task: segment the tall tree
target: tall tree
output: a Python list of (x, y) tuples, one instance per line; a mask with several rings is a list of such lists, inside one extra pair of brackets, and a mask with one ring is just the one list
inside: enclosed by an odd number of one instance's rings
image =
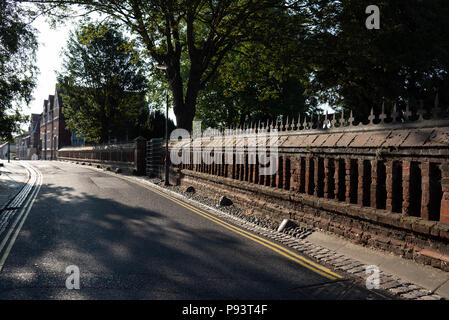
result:
[(199, 96), (196, 118), (203, 121), (205, 125), (213, 127), (238, 126), (245, 124), (279, 120), (286, 121), (286, 116), (291, 120), (297, 118), (299, 113), (314, 112), (316, 108), (316, 102), (313, 97), (305, 92), (305, 85), (308, 81), (307, 65), (302, 57), (303, 46), (308, 34), (308, 22), (305, 15), (285, 10), (281, 8), (272, 8), (276, 13), (271, 21), (267, 21), (257, 29), (253, 30), (250, 36), (251, 41), (240, 44), (227, 53), (213, 78)]
[(114, 24), (107, 24), (97, 25), (92, 23), (87, 25), (81, 25), (75, 32), (70, 35), (64, 54), (63, 70), (58, 74), (59, 89), (61, 90), (64, 104), (63, 111), (69, 128), (89, 141), (105, 143), (113, 137), (123, 140), (140, 134), (145, 127), (149, 112), (145, 100), (147, 82), (140, 62), (137, 58), (132, 45)]
[(315, 0), (299, 1), (303, 3), (308, 2), (314, 27), (305, 45), (310, 50), (303, 56), (309, 63), (313, 77), (309, 89), (317, 93), (321, 93), (322, 100), (354, 111), (354, 115), (361, 120), (366, 119), (372, 107), (379, 113), (383, 98), (390, 109), (396, 102), (401, 109), (409, 99), (413, 109), (418, 108), (420, 99), (431, 106), (438, 90), (442, 101), (449, 104), (449, 96), (447, 90), (449, 83), (449, 2), (445, 0), (411, 0), (407, 1), (397, 0), (383, 0), (375, 1), (380, 10), (380, 29), (367, 29), (365, 22), (369, 15), (364, 12), (374, 1), (363, 0), (328, 1)]
[[(265, 55), (264, 59), (260, 59), (263, 51), (257, 53), (257, 58), (252, 55), (257, 51), (249, 50), (248, 55), (235, 52), (229, 54), (213, 79), (200, 94), (197, 109), (196, 119), (203, 121), (205, 127), (233, 127), (275, 120), (281, 120), (285, 122), (287, 116), (291, 120), (298, 117), (298, 114), (312, 111), (312, 104), (306, 105), (306, 98), (304, 94), (304, 86), (300, 75), (286, 74), (280, 77), (277, 69), (267, 68), (269, 55)], [(276, 64), (272, 67), (283, 68)]]
[[(225, 0), (215, 1), (193, 0), (115, 0), (111, 1), (89, 0), (37, 0), (28, 2), (41, 3), (53, 16), (57, 14), (56, 9), (61, 9), (60, 15), (67, 16), (67, 10), (72, 6), (78, 5), (83, 7), (89, 12), (96, 11), (123, 22), (139, 39), (145, 45), (146, 53), (158, 64), (167, 65), (166, 76), (172, 92), (174, 108), (178, 127), (190, 130), (196, 110), (196, 104), (199, 93), (213, 76), (227, 53), (238, 44), (248, 40), (252, 30), (260, 28), (266, 21), (270, 21), (276, 13), (271, 8), (284, 5), (284, 1), (278, 0)], [(181, 57), (184, 52), (188, 55), (188, 63), (185, 67), (181, 65)], [(187, 68), (187, 72), (183, 75), (182, 68)]]
[(37, 47), (37, 43), (35, 35), (35, 30), (29, 25), (29, 13), (12, 0), (1, 0), (0, 3), (0, 140), (11, 140), (13, 133), (19, 131), (21, 122), (25, 121), (27, 118), (21, 115), (21, 109), (22, 103), (29, 103), (31, 100), (31, 94), (36, 85), (35, 78), (37, 72), (37, 68), (35, 64), (35, 54)]

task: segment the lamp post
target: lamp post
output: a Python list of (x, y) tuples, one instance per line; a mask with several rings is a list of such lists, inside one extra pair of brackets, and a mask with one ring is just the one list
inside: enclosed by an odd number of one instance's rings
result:
[[(165, 155), (166, 153), (165, 162), (165, 179), (164, 184), (165, 186), (169, 186), (169, 161), (168, 134), (168, 105), (169, 103), (168, 88), (166, 88), (166, 105), (165, 126)], [(159, 70), (165, 70), (165, 72), (168, 68), (168, 66), (164, 64), (160, 64), (156, 66)]]

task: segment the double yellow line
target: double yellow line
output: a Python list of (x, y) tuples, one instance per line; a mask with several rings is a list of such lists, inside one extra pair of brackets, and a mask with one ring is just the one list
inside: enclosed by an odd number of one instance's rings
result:
[(331, 280), (343, 279), (343, 277), (322, 266), (315, 263), (277, 244), (267, 240), (221, 220), (212, 215), (189, 204), (175, 198), (145, 184), (139, 183), (142, 186), (171, 201), (176, 203), (185, 208), (229, 230), (253, 241), (260, 244), (297, 263), (306, 268)]
[(28, 216), (40, 190), (42, 185), (42, 175), (39, 171), (29, 164), (25, 163), (25, 167), (27, 168), (30, 178), (32, 175), (36, 176), (36, 180), (35, 180), (33, 185), (34, 189), (31, 189), (27, 197), (27, 199), (24, 203), (22, 209), (17, 213), (17, 217), (13, 223), (9, 228), (8, 232), (0, 244), (0, 254), (8, 243), (3, 255), (0, 256), (0, 272), (2, 271), (6, 261), (25, 222)]

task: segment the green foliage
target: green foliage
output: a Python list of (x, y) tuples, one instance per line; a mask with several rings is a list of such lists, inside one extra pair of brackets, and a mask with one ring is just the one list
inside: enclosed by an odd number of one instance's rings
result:
[(284, 0), (239, 0), (205, 1), (201, 0), (141, 1), (128, 0), (118, 1), (83, 0), (68, 0), (64, 1), (52, 0), (43, 1), (43, 10), (50, 12), (52, 17), (60, 16), (63, 20), (70, 10), (82, 8), (87, 12), (95, 11), (102, 14), (107, 18), (122, 22), (136, 37), (145, 48), (145, 52), (155, 64), (165, 64), (168, 68), (165, 74), (166, 82), (170, 87), (173, 99), (173, 106), (178, 126), (190, 130), (196, 110), (196, 104), (199, 93), (212, 78), (227, 53), (241, 43), (249, 40), (250, 34), (257, 30), (261, 30), (264, 21), (271, 21), (276, 13), (273, 8), (283, 6)]
[(0, 140), (11, 140), (14, 133), (20, 132), (20, 124), (27, 121), (27, 117), (21, 115), (21, 104), (30, 102), (32, 92), (36, 85), (35, 78), (37, 71), (35, 64), (35, 54), (37, 46), (35, 35), (35, 30), (29, 26), (27, 19), (30, 18), (29, 14), (14, 1), (6, 0), (0, 1)]
[(300, 54), (305, 35), (304, 22), (304, 15), (287, 14), (284, 10), (272, 10), (276, 12), (271, 21), (258, 25), (248, 37), (252, 40), (241, 44), (227, 54), (224, 58), (214, 77), (200, 95), (197, 107), (196, 119), (202, 120), (205, 126), (216, 127), (239, 126), (245, 124), (263, 122), (270, 120), (281, 120), (297, 118), (299, 113), (313, 112), (316, 106), (315, 102), (305, 95), (304, 87), (308, 80), (308, 75), (305, 71), (305, 66)]
[(71, 34), (64, 53), (64, 62), (62, 72), (58, 74), (58, 80), (64, 103), (63, 111), (66, 118), (67, 127), (83, 137), (88, 141), (105, 143), (111, 138), (122, 140), (127, 137), (132, 138), (145, 133), (149, 112), (145, 98), (147, 83), (141, 64), (137, 59), (131, 43), (125, 38), (116, 25), (112, 24), (89, 24), (80, 26), (75, 32)]
[[(356, 120), (366, 119), (372, 106), (378, 114), (383, 98), (389, 112), (395, 102), (402, 109), (408, 99), (415, 110), (421, 100), (428, 106), (432, 104), (435, 93), (439, 91), (441, 104), (449, 104), (449, 82), (448, 78), (449, 60), (449, 2), (445, 0), (379, 0), (374, 3), (368, 0), (224, 0), (220, 1), (182, 0), (159, 1), (43, 0), (44, 6), (52, 16), (64, 19), (73, 10), (94, 11), (125, 26), (135, 37), (136, 43), (143, 46), (142, 52), (151, 59), (149, 66), (164, 64), (168, 66), (167, 72), (151, 71), (156, 83), (150, 83), (150, 92), (155, 101), (153, 108), (163, 104), (164, 90), (169, 86), (178, 126), (190, 130), (192, 118), (201, 119), (211, 126), (235, 125), (305, 112), (316, 112), (317, 103), (328, 103), (333, 107), (353, 110)], [(365, 25), (367, 5), (380, 6), (380, 30), (368, 30)]]
[[(148, 116), (147, 126), (148, 134), (144, 136), (148, 139), (148, 140), (152, 138), (160, 138), (165, 137), (165, 115), (162, 111), (158, 110), (151, 112), (149, 118)], [(168, 132), (169, 136), (170, 134), (176, 127), (172, 120), (170, 118), (168, 121)]]
[(298, 113), (306, 112), (305, 98), (303, 94), (304, 88), (300, 80), (294, 76), (281, 81), (276, 79), (267, 72), (257, 72), (258, 78), (253, 71), (257, 69), (248, 70), (243, 68), (239, 69), (239, 59), (246, 60), (243, 56), (237, 57), (233, 56), (235, 60), (231, 60), (219, 69), (216, 77), (209, 84), (199, 97), (197, 107), (196, 120), (203, 120), (203, 126), (207, 127), (222, 128), (232, 126), (240, 126), (244, 124), (256, 123), (260, 121), (264, 122), (268, 119), (272, 120), (298, 117)]
[[(366, 119), (372, 106), (378, 114), (384, 97), (387, 108), (391, 109), (394, 103), (398, 103), (398, 107), (404, 108), (406, 101), (410, 99), (411, 107), (417, 109), (420, 99), (431, 107), (436, 92), (440, 91), (441, 101), (449, 102), (448, 90), (449, 49), (449, 2), (445, 0), (412, 0), (408, 1), (396, 0), (371, 1), (353, 0), (327, 2), (310, 0), (316, 5), (311, 13), (315, 18), (316, 29), (312, 30), (306, 47), (310, 48), (309, 54), (305, 56), (311, 67), (313, 80), (308, 90), (321, 94), (322, 100), (354, 111), (354, 115), (360, 119)], [(380, 30), (368, 30), (365, 26), (365, 21), (368, 16), (364, 9), (371, 4), (376, 4), (380, 10)]]

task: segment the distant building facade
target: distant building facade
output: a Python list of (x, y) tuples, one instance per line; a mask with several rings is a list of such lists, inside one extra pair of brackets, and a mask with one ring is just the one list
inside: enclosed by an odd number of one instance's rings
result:
[(19, 136), (15, 138), (16, 144), (16, 158), (20, 160), (30, 160), (31, 157), (30, 152), (30, 134), (29, 136), (27, 132), (26, 134)]
[(72, 134), (66, 128), (65, 120), (62, 111), (62, 99), (57, 89), (56, 88), (55, 95), (50, 95), (48, 99), (44, 101), (43, 112), (40, 116), (40, 132), (39, 137), (40, 141), (39, 146), (40, 151), (39, 154), (41, 159), (51, 160), (52, 159), (56, 159), (57, 150), (65, 146), (70, 146)]
[[(49, 95), (48, 99), (44, 101), (42, 114), (31, 114), (31, 122), (27, 132), (20, 136), (15, 137), (15, 142), (11, 144), (11, 153), (16, 153), (16, 157), (21, 160), (35, 160), (40, 159), (49, 160), (56, 159), (58, 150), (66, 146), (80, 146), (84, 145), (84, 139), (66, 129), (66, 125), (62, 110), (63, 102), (61, 96), (56, 88), (54, 95)], [(7, 150), (7, 143), (0, 146), (0, 158), (6, 158)]]
[(23, 135), (19, 136), (15, 138), (16, 142), (16, 148), (17, 146), (16, 155), (17, 159), (22, 160), (30, 160), (39, 158), (39, 149), (40, 139), (39, 141), (40, 133), (40, 124), (41, 114), (31, 114), (31, 122), (27, 132)]

